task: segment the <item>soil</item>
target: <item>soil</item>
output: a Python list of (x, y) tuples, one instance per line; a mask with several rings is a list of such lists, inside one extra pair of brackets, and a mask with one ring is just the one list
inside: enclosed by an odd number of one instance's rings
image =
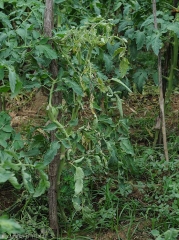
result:
[(11, 125), (15, 128), (24, 126), (28, 124), (35, 125), (40, 125), (41, 121), (44, 121), (45, 115), (46, 117), (46, 112), (47, 100), (48, 100), (47, 96), (43, 95), (42, 91), (34, 91), (31, 95), (30, 97), (25, 95), (25, 96), (18, 97), (15, 101), (9, 101), (7, 105), (7, 107), (9, 110), (9, 114), (12, 118)]

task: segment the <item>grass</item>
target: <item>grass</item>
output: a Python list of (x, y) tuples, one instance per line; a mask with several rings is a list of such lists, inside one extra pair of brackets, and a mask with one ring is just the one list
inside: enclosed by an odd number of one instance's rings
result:
[[(62, 218), (59, 226), (63, 226), (62, 235), (60, 239), (120, 239), (124, 240), (141, 239), (171, 239), (169, 238), (161, 238), (170, 232), (174, 237), (178, 236), (179, 208), (179, 177), (177, 173), (179, 169), (177, 154), (173, 154), (172, 158), (169, 162), (165, 162), (162, 153), (162, 149), (154, 149), (147, 147), (139, 146), (137, 152), (135, 161), (136, 171), (139, 175), (135, 176), (133, 169), (128, 168), (128, 173), (122, 169), (118, 169), (118, 171), (113, 173), (110, 178), (101, 176), (102, 181), (98, 182), (100, 178), (95, 178), (95, 184), (91, 185), (91, 178), (85, 180), (85, 191), (84, 201), (86, 201), (86, 212), (75, 212), (71, 202), (72, 195), (68, 196), (68, 192), (62, 193), (67, 196), (63, 200), (62, 205), (67, 205), (71, 208), (66, 214), (68, 217), (65, 226)], [(16, 218), (24, 228), (27, 236), (36, 236), (36, 239), (45, 239), (48, 235), (48, 238), (53, 239), (53, 234), (48, 226), (48, 204), (45, 196), (40, 199), (26, 198), (24, 192), (24, 198), (20, 198), (24, 205), (20, 209), (14, 208), (15, 212), (11, 211), (11, 216)], [(67, 184), (72, 186), (73, 176), (64, 179), (63, 185)], [(119, 180), (119, 170), (122, 177)], [(177, 147), (177, 143), (170, 143)], [(42, 234), (47, 234), (44, 238)]]

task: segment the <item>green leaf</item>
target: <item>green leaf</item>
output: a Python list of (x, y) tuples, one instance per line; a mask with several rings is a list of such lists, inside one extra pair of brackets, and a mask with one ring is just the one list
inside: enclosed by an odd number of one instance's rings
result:
[(105, 67), (107, 72), (111, 71), (113, 67), (112, 57), (108, 54), (104, 54), (103, 57), (103, 59), (105, 63)]
[(20, 134), (19, 133), (15, 135), (14, 141), (13, 145), (15, 150), (18, 150), (23, 148), (24, 146), (24, 141), (22, 139)]
[(102, 111), (101, 107), (95, 102), (93, 102), (93, 108), (99, 111)]
[(34, 167), (39, 170), (41, 170), (45, 169), (45, 167), (43, 163), (41, 162), (37, 162), (37, 160), (34, 164)]
[(179, 39), (179, 22), (173, 22), (168, 24), (166, 25), (168, 26), (166, 26), (168, 30), (173, 31), (177, 36)]
[(147, 36), (146, 41), (147, 50), (150, 48), (148, 47), (152, 47), (153, 50), (156, 55), (158, 56), (159, 50), (160, 50), (162, 46), (162, 42), (160, 38), (160, 36), (161, 38), (160, 33), (155, 33), (150, 36)]
[(4, 76), (4, 69), (1, 65), (0, 67), (0, 80), (3, 80)]
[(120, 145), (121, 147), (124, 151), (124, 152), (133, 156), (134, 156), (134, 151), (132, 146), (129, 140), (130, 139), (121, 139)]
[(136, 41), (132, 40), (129, 47), (130, 55), (130, 57), (132, 61), (136, 60), (137, 57), (140, 52), (138, 51), (137, 50), (137, 46)]
[(74, 92), (78, 95), (83, 96), (84, 94), (82, 89), (80, 85), (77, 83), (68, 79), (65, 79), (64, 81), (68, 87), (73, 89)]
[(13, 176), (9, 178), (9, 182), (15, 187), (13, 188), (20, 189), (22, 185), (18, 183), (18, 181), (16, 177), (14, 176)]
[(129, 68), (129, 63), (128, 59), (124, 57), (125, 58), (122, 58), (121, 62), (120, 60), (120, 64), (119, 68), (120, 66), (120, 70), (122, 77), (121, 75), (122, 79), (126, 74)]
[(5, 168), (12, 169), (16, 171), (19, 171), (20, 167), (21, 166), (16, 163), (13, 163), (12, 160), (12, 158), (8, 156), (5, 158), (9, 160), (5, 161), (4, 166)]
[(4, 140), (6, 140), (10, 139), (10, 138), (12, 134), (12, 133), (1, 131), (0, 134), (1, 134), (1, 138)]
[(25, 172), (25, 167), (23, 167), (22, 170), (22, 174), (24, 185), (31, 195), (32, 194), (34, 193), (34, 188), (32, 184), (32, 179), (31, 174), (26, 171)]
[(5, 182), (11, 177), (14, 175), (12, 172), (8, 171), (7, 172), (4, 168), (0, 167), (0, 183), (4, 183)]
[(137, 50), (140, 50), (143, 46), (145, 42), (145, 33), (138, 30), (136, 33), (136, 40), (137, 46)]
[(114, 5), (114, 11), (116, 11), (121, 7), (122, 3), (123, 2), (119, 2), (117, 1)]
[(48, 131), (52, 131), (56, 129), (57, 129), (57, 125), (55, 123), (51, 123), (49, 124), (43, 128), (44, 130)]
[(12, 67), (8, 67), (9, 73), (9, 82), (11, 91), (13, 94), (15, 90), (16, 80), (17, 78), (16, 73), (14, 67), (10, 66)]
[(41, 35), (40, 35), (39, 31), (37, 31), (33, 30), (32, 33), (34, 39), (38, 39)]
[(117, 94), (115, 94), (116, 98), (116, 101), (117, 107), (119, 111), (121, 117), (123, 118), (123, 111), (122, 102), (122, 98), (121, 100)]
[(56, 2), (58, 4), (63, 2), (67, 0), (55, 0), (55, 4)]
[(9, 125), (6, 125), (1, 129), (5, 132), (13, 132), (13, 128)]
[(5, 92), (5, 93), (9, 91), (10, 89), (10, 87), (5, 85), (6, 86), (0, 86), (0, 91), (1, 93)]
[(18, 161), (19, 159), (18, 154), (11, 150), (5, 149), (5, 153), (6, 151), (10, 156), (14, 157), (14, 159)]
[(73, 163), (78, 164), (76, 163), (81, 163), (84, 158), (84, 156), (78, 159), (73, 161)]
[(176, 229), (172, 228), (168, 230), (164, 233), (165, 239), (166, 240), (177, 240), (178, 235), (179, 231)]
[(84, 153), (86, 149), (85, 148), (81, 143), (77, 143), (76, 145), (78, 150), (83, 153)]
[(153, 25), (153, 20), (154, 22), (153, 17), (153, 15), (151, 15), (142, 23), (141, 27), (146, 27), (151, 24)]
[(110, 157), (108, 163), (108, 167), (115, 169), (117, 169), (118, 165), (118, 161), (117, 152), (115, 145), (115, 144), (114, 142), (106, 141), (107, 148), (110, 154)]
[(100, 115), (98, 119), (100, 122), (106, 123), (110, 125), (113, 123), (112, 118), (107, 117), (109, 116), (104, 115)]
[(73, 127), (78, 125), (78, 118), (74, 119), (73, 119), (69, 121), (69, 126)]
[(157, 87), (159, 83), (158, 75), (158, 71), (154, 71), (156, 72), (153, 72), (152, 76), (155, 84)]
[(68, 149), (72, 147), (71, 146), (67, 140), (63, 139), (62, 138), (61, 142), (64, 147)]
[(36, 51), (37, 50), (39, 54), (43, 54), (47, 57), (46, 58), (52, 59), (50, 60), (55, 59), (59, 58), (58, 57), (57, 54), (54, 49), (51, 49), (53, 48), (49, 45), (37, 45), (36, 47)]
[(49, 164), (54, 158), (57, 153), (59, 148), (60, 148), (60, 146), (59, 142), (52, 142), (50, 146), (50, 148), (46, 153), (44, 156), (44, 166), (49, 165)]
[(11, 234), (24, 233), (24, 230), (23, 229), (15, 220), (11, 219), (7, 219), (3, 216), (1, 216), (0, 219), (0, 234), (6, 233)]
[(0, 4), (0, 8), (3, 9), (4, 9), (4, 2), (5, 1), (1, 0)]
[(36, 187), (35, 192), (33, 196), (34, 197), (38, 197), (42, 195), (46, 190), (46, 189), (50, 187), (50, 183), (49, 183), (47, 174), (45, 172), (41, 171), (40, 172), (40, 181), (37, 188)]
[[(3, 43), (3, 41), (4, 43), (7, 37), (7, 34), (2, 32), (1, 31), (0, 37), (0, 41), (2, 45)], [(3, 64), (2, 65), (3, 67)]]
[(7, 143), (4, 139), (0, 139), (0, 145), (5, 148), (7, 147)]
[(125, 87), (128, 91), (132, 93), (132, 91), (120, 80), (116, 78), (112, 78), (111, 80), (112, 80), (119, 83), (120, 84)]
[(28, 157), (32, 157), (38, 155), (40, 153), (38, 148), (34, 148), (24, 153), (24, 156)]
[(136, 85), (139, 92), (142, 93), (143, 87), (144, 86), (146, 81), (148, 77), (148, 75), (146, 71), (142, 69), (139, 69), (133, 76), (134, 82)]
[(83, 185), (84, 173), (81, 167), (76, 167), (76, 171), (74, 175), (75, 185), (75, 195), (77, 195), (82, 192), (83, 188)]
[(21, 82), (18, 78), (18, 74), (17, 77), (17, 79), (14, 91), (11, 95), (11, 98), (13, 98), (17, 96), (21, 91), (22, 87), (22, 80)]
[(3, 25), (8, 27), (12, 29), (12, 26), (10, 21), (9, 20), (7, 15), (2, 12), (0, 12), (0, 19)]
[(27, 30), (26, 30), (22, 28), (18, 28), (16, 31), (19, 36), (25, 41), (26, 36), (27, 34)]
[(97, 73), (98, 77), (103, 80), (107, 80), (109, 78), (107, 76), (98, 70)]
[[(93, 5), (96, 15), (100, 15), (101, 10), (100, 9), (98, 6), (99, 5), (98, 1), (93, 1), (92, 5)], [(100, 7), (101, 7), (101, 6), (100, 5)]]
[(6, 112), (2, 111), (0, 113), (0, 127), (4, 126), (4, 124), (10, 124), (11, 118)]
[(151, 231), (151, 234), (155, 237), (159, 236), (160, 234), (158, 230), (155, 229)]
[(38, 186), (35, 190), (35, 192), (33, 196), (34, 197), (38, 197), (42, 195), (42, 193), (43, 195), (46, 189), (46, 187), (45, 183), (43, 179), (41, 179)]
[(159, 33), (158, 35), (155, 35), (152, 39), (153, 45), (152, 43), (152, 48), (155, 54), (158, 56), (159, 50), (160, 50), (162, 46), (162, 42), (160, 38), (160, 37)]

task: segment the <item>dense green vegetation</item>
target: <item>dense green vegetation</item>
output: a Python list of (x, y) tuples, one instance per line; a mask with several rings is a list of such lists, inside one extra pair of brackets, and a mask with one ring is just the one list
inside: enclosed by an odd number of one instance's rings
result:
[[(154, 13), (151, 1), (134, 0), (128, 1), (120, 0), (112, 1), (92, 0), (54, 0), (54, 27), (50, 37), (44, 33), (46, 3), (42, 1), (32, 0), (2, 0), (0, 4), (0, 92), (1, 96), (0, 129), (0, 190), (6, 192), (0, 198), (0, 239), (17, 239), (23, 236), (27, 239), (101, 239), (139, 239), (178, 239), (179, 204), (178, 147), (178, 124), (176, 119), (175, 131), (171, 127), (167, 128), (167, 139), (169, 155), (168, 162), (159, 137), (156, 133), (159, 129), (154, 125), (160, 113), (158, 99), (161, 89), (158, 72), (158, 57), (161, 56), (163, 91), (168, 122), (173, 118), (171, 101), (178, 78), (178, 47), (179, 29), (177, 1), (157, 1), (157, 29), (154, 25)], [(45, 112), (35, 126), (29, 121), (17, 129), (12, 127), (10, 114), (13, 109), (13, 103), (21, 96), (27, 97), (26, 105), (34, 99), (30, 95), (35, 92), (41, 91), (48, 96)], [(51, 167), (56, 156), (59, 160), (57, 186), (56, 190), (58, 206), (57, 215), (60, 229), (57, 233), (49, 212), (50, 207), (53, 213), (53, 207), (49, 204), (51, 196), (49, 189), (53, 173)], [(52, 71), (56, 64), (58, 71), (55, 77)], [(59, 105), (53, 99), (60, 96)], [(111, 238), (104, 236), (111, 233)], [(52, 133), (56, 134), (52, 141)], [(136, 116), (136, 111), (142, 114)], [(129, 102), (132, 106), (127, 108)]]

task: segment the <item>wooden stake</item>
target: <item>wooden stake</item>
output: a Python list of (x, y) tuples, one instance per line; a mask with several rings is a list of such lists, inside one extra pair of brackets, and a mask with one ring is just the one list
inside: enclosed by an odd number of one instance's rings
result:
[[(49, 165), (49, 169), (48, 173), (50, 184), (48, 195), (49, 209), (49, 218), (50, 226), (52, 229), (56, 237), (60, 236), (59, 235), (58, 213), (57, 199), (58, 191), (57, 187), (58, 175), (58, 174), (60, 162), (60, 152), (58, 152), (51, 163)], [(53, 21), (54, 17), (53, 15), (54, 1), (52, 0), (46, 0), (45, 4), (44, 25), (44, 32), (45, 36), (50, 37), (52, 37), (52, 31), (54, 27), (54, 23)], [(58, 63), (56, 60), (52, 60), (49, 70), (54, 80), (57, 78), (58, 74)], [(53, 106), (57, 106), (61, 105), (62, 100), (62, 96), (60, 92), (54, 91), (52, 98), (52, 102)], [(51, 131), (51, 142), (55, 141), (56, 140), (55, 131)], [(53, 48), (53, 43), (49, 42), (52, 46)], [(61, 118), (59, 114), (58, 119)]]
[[(161, 57), (161, 52), (159, 49), (158, 60), (158, 70), (159, 86), (159, 90), (160, 94), (159, 99), (160, 111), (160, 115), (162, 126), (163, 144), (164, 148), (164, 152), (166, 161), (169, 161), (168, 150), (167, 143), (166, 130), (165, 117), (164, 104), (163, 87), (162, 74)], [(158, 28), (157, 22), (156, 9), (156, 0), (153, 0), (153, 10), (154, 22), (154, 26), (157, 31)]]

